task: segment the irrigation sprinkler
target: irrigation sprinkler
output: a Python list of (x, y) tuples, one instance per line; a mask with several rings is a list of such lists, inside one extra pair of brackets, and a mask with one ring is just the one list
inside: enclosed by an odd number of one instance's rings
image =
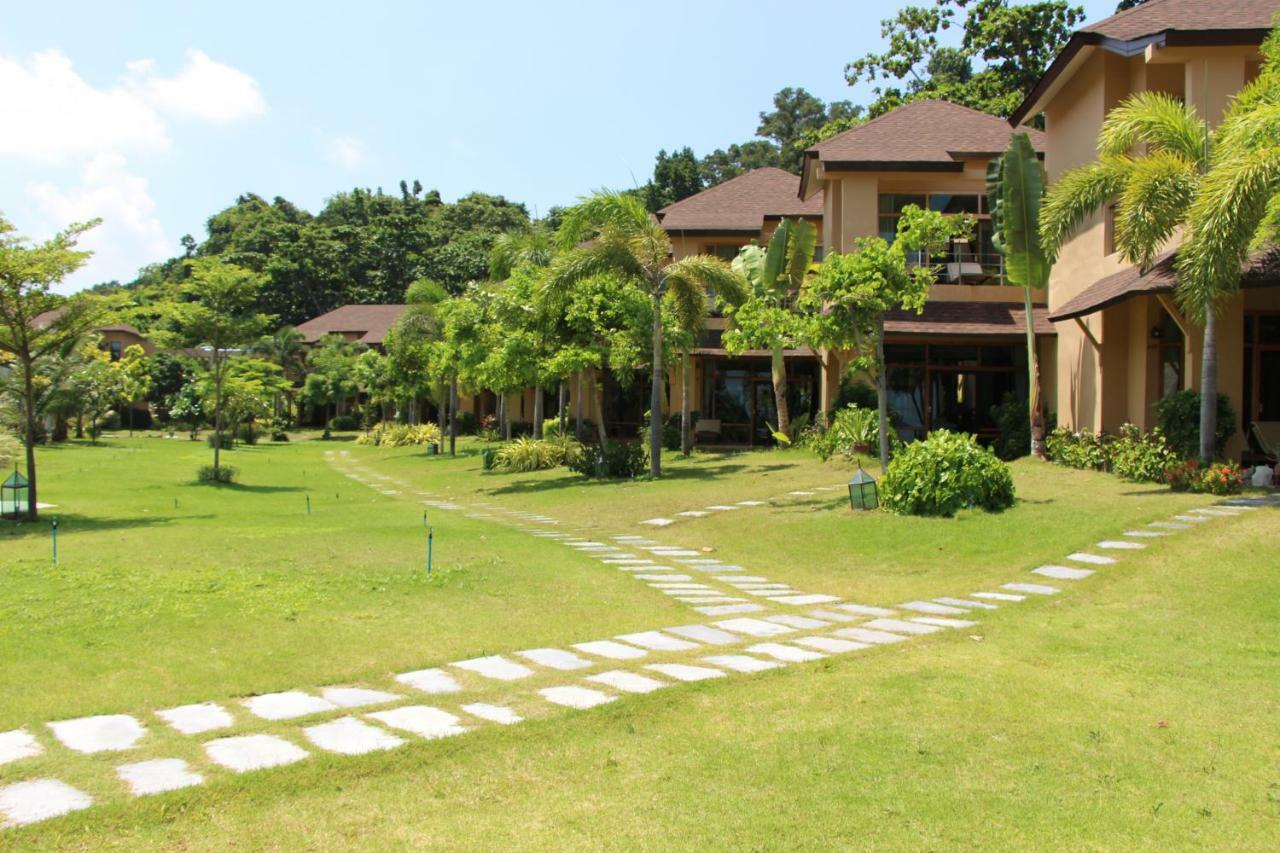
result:
[(52, 557), (54, 566), (58, 566), (58, 552), (57, 539), (58, 521), (56, 517), (51, 521)]
[(430, 578), (432, 574), (433, 540), (433, 528), (428, 527), (427, 546), (426, 552), (427, 560), (426, 566), (427, 570), (427, 577)]
[(307, 515), (311, 515), (311, 503), (309, 493), (305, 496), (306, 498), (306, 509)]

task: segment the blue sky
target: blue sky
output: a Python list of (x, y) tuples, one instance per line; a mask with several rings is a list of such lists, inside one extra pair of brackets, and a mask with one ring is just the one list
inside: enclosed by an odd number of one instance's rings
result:
[[(625, 3), (545, 2), (229, 2), (202, 4), (123, 1), (116, 3), (11, 3), (0, 31), (0, 209), (26, 236), (43, 237), (70, 221), (100, 214), (107, 222), (87, 243), (98, 253), (66, 289), (133, 276), (139, 265), (176, 254), (184, 232), (202, 238), (204, 220), (243, 192), (283, 196), (313, 211), (332, 193), (353, 186), (395, 188), (401, 178), (420, 180), (450, 199), (474, 190), (502, 194), (542, 212), (599, 186), (622, 187), (645, 181), (657, 149), (691, 145), (698, 154), (750, 138), (774, 91), (800, 85), (824, 99), (866, 100), (868, 93), (844, 85), (843, 64), (880, 46), (878, 21), (903, 3), (812, 0), (800, 7), (752, 0)], [(1083, 2), (1092, 21), (1111, 13), (1116, 0)]]

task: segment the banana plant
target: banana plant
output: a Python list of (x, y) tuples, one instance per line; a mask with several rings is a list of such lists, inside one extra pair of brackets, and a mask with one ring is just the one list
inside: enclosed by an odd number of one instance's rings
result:
[(1026, 325), (1027, 358), (1029, 377), (1029, 413), (1031, 432), (1031, 454), (1039, 459), (1045, 457), (1043, 404), (1041, 398), (1033, 319), (1032, 290), (1047, 288), (1052, 265), (1040, 239), (1040, 209), (1044, 198), (1046, 181), (1043, 167), (1026, 133), (1012, 135), (1007, 152), (989, 163), (987, 177), (987, 202), (993, 229), (993, 244), (1005, 261), (1005, 276), (1009, 283), (1023, 287)]

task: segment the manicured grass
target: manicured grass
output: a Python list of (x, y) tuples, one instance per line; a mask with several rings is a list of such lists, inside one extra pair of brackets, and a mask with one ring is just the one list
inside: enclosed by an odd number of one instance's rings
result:
[[(0, 836), (14, 846), (220, 849), (238, 847), (681, 848), (1269, 848), (1280, 825), (1280, 638), (1280, 509), (1264, 508), (1159, 540), (1054, 597), (1001, 607), (976, 627), (765, 673), (669, 688), (586, 712), (568, 712), (361, 758), (325, 757), (142, 801), (123, 801)], [(490, 522), (434, 513), (447, 568), (429, 585), (420, 576), (421, 515), (414, 495), (379, 495), (331, 470), (323, 451), (347, 450), (352, 460), (437, 494), (541, 512), (606, 533), (633, 532), (700, 547), (798, 587), (877, 604), (958, 592), (1029, 577), (1026, 569), (1205, 500), (1028, 462), (1014, 466), (1021, 503), (1006, 514), (931, 521), (853, 514), (839, 498), (795, 498), (651, 531), (638, 520), (743, 498), (766, 498), (847, 478), (847, 468), (791, 452), (672, 460), (670, 481), (599, 485), (561, 474), (481, 475), (475, 454), (454, 460), (320, 442), (234, 451), (246, 484), (304, 489), (316, 503), (308, 518), (301, 491), (224, 491), (184, 484), (205, 454), (189, 444), (147, 439), (46, 453), (47, 496), (65, 513), (64, 565), (50, 570), (44, 529), (5, 536), (0, 579), (0, 728), (93, 712), (139, 712), (168, 703), (232, 697), (254, 691), (384, 677), (397, 669), (705, 619), (593, 560)], [(80, 772), (51, 754), (35, 765), (99, 795), (118, 754)], [(144, 753), (200, 759), (195, 741), (162, 734)]]

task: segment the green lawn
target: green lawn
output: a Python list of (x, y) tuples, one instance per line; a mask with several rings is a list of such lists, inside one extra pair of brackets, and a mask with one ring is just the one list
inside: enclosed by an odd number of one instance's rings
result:
[[(975, 627), (754, 675), (672, 687), (584, 712), (540, 710), (518, 690), (495, 694), (533, 720), (358, 758), (316, 756), (295, 766), (239, 776), (213, 770), (208, 785), (144, 800), (124, 800), (110, 772), (121, 754), (68, 758), (65, 750), (0, 768), (0, 782), (52, 775), (91, 792), (106, 805), (0, 835), (0, 845), (199, 849), (296, 847), (629, 848), (1271, 848), (1280, 826), (1280, 510), (1269, 507), (1162, 539), (1054, 597), (1005, 606)], [(627, 532), (700, 548), (797, 588), (874, 604), (969, 592), (1028, 576), (1027, 569), (1207, 500), (1024, 461), (1014, 467), (1020, 503), (1007, 513), (931, 521), (852, 513), (838, 491), (812, 497), (778, 496), (848, 479), (848, 466), (791, 452), (672, 459), (664, 481), (589, 485), (559, 472), (482, 476), (473, 443), (458, 460), (313, 441), (235, 450), (245, 486), (218, 490), (189, 482), (208, 451), (185, 441), (116, 439), (102, 447), (70, 446), (43, 453), (43, 499), (60, 505), (62, 563), (49, 564), (47, 526), (0, 527), (0, 732), (24, 724), (51, 745), (43, 721), (95, 713), (136, 713), (175, 704), (332, 683), (384, 684), (391, 673), (479, 655), (710, 620), (588, 557), (498, 523), (435, 510), (437, 575), (424, 579), (421, 504), (411, 491), (388, 497), (354, 482), (325, 461), (326, 450), (437, 496), (544, 513), (602, 535)], [(172, 755), (204, 768), (197, 740), (163, 732), (152, 718), (148, 743), (128, 760)], [(654, 530), (636, 524), (645, 518), (750, 498), (772, 503)], [(296, 738), (296, 723), (251, 726)]]

